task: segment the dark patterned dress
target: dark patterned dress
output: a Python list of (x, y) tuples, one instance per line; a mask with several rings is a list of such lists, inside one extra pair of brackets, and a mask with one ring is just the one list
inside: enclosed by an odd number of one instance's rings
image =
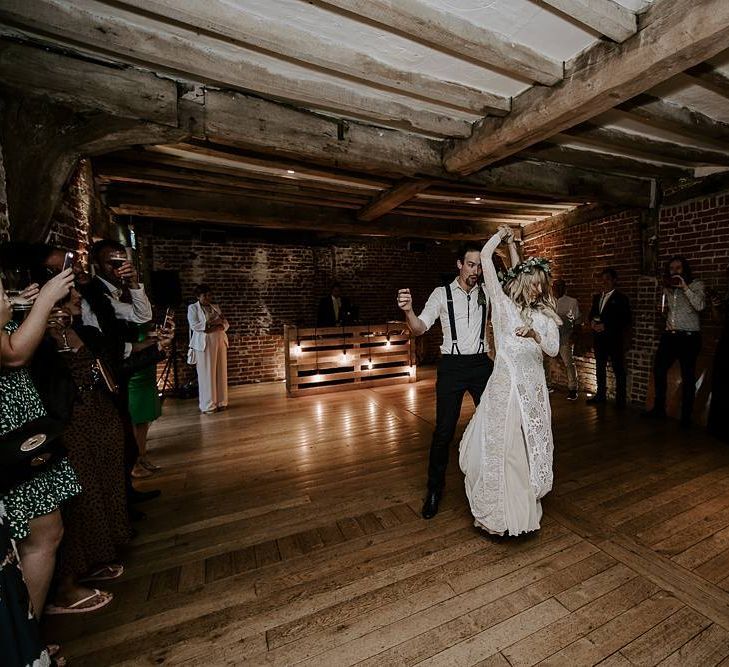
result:
[(45, 667), (51, 664), (49, 656), (41, 641), (38, 624), (33, 615), (30, 601), (19, 564), (15, 543), (11, 539), (3, 502), (0, 501), (0, 664), (9, 667)]
[[(4, 503), (11, 536), (16, 540), (21, 540), (27, 537), (30, 531), (29, 522), (33, 519), (53, 512), (65, 501), (83, 492), (77, 477), (67, 458), (63, 458), (32, 478), (13, 487), (1, 499)], [(31, 379), (30, 372), (25, 368), (17, 369), (0, 369), (0, 436), (22, 426), (33, 419), (45, 416), (45, 409)], [(12, 321), (6, 326), (6, 330), (12, 332), (18, 325)]]
[(124, 437), (121, 419), (113, 400), (95, 366), (95, 357), (84, 347), (77, 352), (63, 354), (78, 390), (71, 419), (64, 431), (63, 439), (71, 462), (84, 489), (83, 493), (64, 504), (62, 511), (65, 529), (63, 541), (59, 550), (57, 569), (59, 575), (80, 576), (90, 571), (93, 567), (114, 562), (118, 557), (118, 548), (128, 542), (131, 536), (131, 528), (127, 514), (124, 472)]

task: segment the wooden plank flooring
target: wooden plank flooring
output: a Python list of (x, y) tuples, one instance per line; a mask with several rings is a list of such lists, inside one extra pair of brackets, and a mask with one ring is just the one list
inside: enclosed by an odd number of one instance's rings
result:
[[(63, 643), (72, 665), (371, 665), (489, 665), (493, 667), (544, 665), (729, 665), (729, 451), (701, 432), (680, 432), (675, 425), (640, 421), (635, 413), (568, 403), (561, 394), (553, 394), (555, 442), (555, 491), (546, 499), (543, 526), (538, 534), (513, 540), (486, 537), (473, 528), (455, 455), (450, 466), (447, 490), (439, 515), (428, 523), (419, 517), (428, 447), (435, 414), (434, 380), (427, 370), (419, 383), (288, 400), (281, 384), (234, 389), (228, 412), (200, 417), (193, 401), (167, 402), (164, 416), (151, 430), (150, 449), (163, 470), (147, 486), (163, 488), (163, 497), (144, 508), (149, 514), (127, 555), (125, 578), (109, 587), (117, 597), (101, 614), (48, 620), (48, 634)], [(473, 409), (469, 402), (459, 424), (463, 429)]]

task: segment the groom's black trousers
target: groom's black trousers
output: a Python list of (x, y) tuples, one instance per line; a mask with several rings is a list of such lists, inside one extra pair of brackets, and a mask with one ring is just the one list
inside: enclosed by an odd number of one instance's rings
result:
[(444, 485), (446, 471), (449, 459), (450, 447), (460, 415), (463, 397), (467, 391), (472, 397), (477, 406), (493, 369), (493, 363), (486, 354), (468, 355), (454, 355), (443, 355), (438, 367), (436, 386), (436, 424), (430, 450), (428, 477), (428, 491), (440, 491)]

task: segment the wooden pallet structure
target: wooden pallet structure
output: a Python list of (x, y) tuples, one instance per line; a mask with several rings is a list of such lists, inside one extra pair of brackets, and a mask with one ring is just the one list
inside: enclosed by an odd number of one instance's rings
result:
[(405, 322), (387, 322), (385, 323), (318, 328), (285, 327), (286, 388), (290, 397), (368, 387), (415, 382), (417, 378), (417, 368), (412, 338)]

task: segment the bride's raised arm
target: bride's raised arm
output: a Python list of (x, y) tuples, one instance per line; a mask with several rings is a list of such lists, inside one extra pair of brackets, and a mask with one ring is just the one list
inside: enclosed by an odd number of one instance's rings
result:
[(508, 233), (507, 228), (499, 228), (496, 234), (494, 234), (484, 246), (481, 252), (481, 262), (484, 279), (484, 286), (489, 296), (493, 299), (507, 298), (501, 287), (493, 261), (493, 253)]

